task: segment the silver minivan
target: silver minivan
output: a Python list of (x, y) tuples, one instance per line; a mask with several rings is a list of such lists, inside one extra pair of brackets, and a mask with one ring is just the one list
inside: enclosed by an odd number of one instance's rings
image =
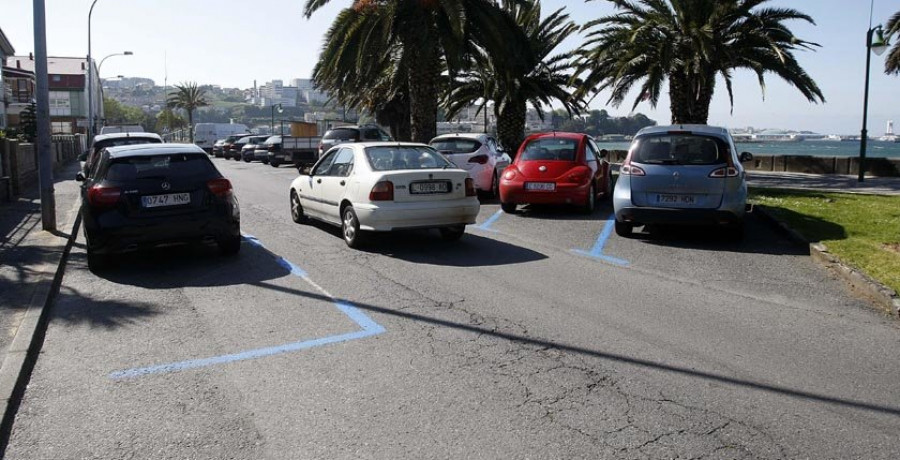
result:
[(747, 152), (737, 155), (733, 139), (725, 128), (702, 125), (675, 125), (644, 128), (638, 132), (621, 167), (613, 196), (616, 234), (630, 236), (634, 227), (649, 224), (709, 224), (723, 226), (733, 238), (740, 239), (743, 235), (743, 220), (747, 205), (746, 173), (740, 162), (752, 161), (752, 155)]

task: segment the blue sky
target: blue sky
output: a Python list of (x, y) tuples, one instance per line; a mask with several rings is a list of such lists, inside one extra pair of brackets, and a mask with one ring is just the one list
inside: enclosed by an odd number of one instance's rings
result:
[[(129, 49), (135, 56), (110, 57), (101, 69), (102, 76), (150, 77), (162, 85), (167, 63), (169, 84), (185, 81), (220, 84), (229, 87), (251, 87), (255, 78), (260, 83), (274, 79), (308, 78), (318, 56), (324, 34), (337, 12), (353, 3), (349, 0), (334, 0), (307, 20), (301, 13), (305, 0), (259, 0), (252, 2), (233, 0), (99, 0), (94, 10), (92, 25), (92, 51), (96, 59)], [(869, 22), (869, 2), (864, 0), (773, 0), (768, 5), (797, 8), (816, 19), (816, 27), (799, 22), (789, 25), (799, 37), (823, 45), (815, 52), (798, 52), (798, 59), (823, 90), (827, 103), (816, 105), (808, 103), (801, 94), (774, 76), (768, 77), (765, 99), (753, 73), (739, 72), (735, 77), (735, 106), (732, 114), (723, 84), (719, 85), (711, 107), (710, 123), (730, 127), (784, 128), (842, 134), (860, 133), (865, 62), (865, 35)], [(87, 15), (92, 0), (46, 0), (48, 53), (58, 56), (83, 56), (87, 54)], [(883, 58), (873, 57), (868, 131), (873, 135), (881, 135), (889, 118), (900, 124), (900, 78), (883, 75)], [(0, 26), (20, 55), (33, 51), (32, 0), (4, 0)], [(544, 0), (545, 13), (564, 6), (577, 23), (615, 12), (610, 3), (603, 1), (583, 1)], [(884, 23), (900, 6), (899, 0), (875, 0), (874, 23)], [(655, 110), (643, 102), (636, 110), (666, 124), (670, 118), (668, 99), (664, 96)], [(591, 105), (621, 116), (630, 112), (630, 103), (618, 108), (604, 106), (608, 95), (601, 94)], [(582, 37), (567, 41), (566, 48), (579, 47)]]

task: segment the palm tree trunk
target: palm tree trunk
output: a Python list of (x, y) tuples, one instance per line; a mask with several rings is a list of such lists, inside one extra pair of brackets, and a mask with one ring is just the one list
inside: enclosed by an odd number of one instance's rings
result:
[(520, 145), (524, 139), (526, 115), (527, 107), (524, 101), (520, 103), (508, 103), (502, 107), (498, 115), (498, 137), (501, 143), (509, 152), (510, 157), (514, 158)]
[(715, 85), (715, 75), (700, 76), (693, 73), (686, 75), (679, 73), (672, 73), (669, 78), (670, 107), (672, 114), (672, 124), (708, 124), (709, 109)]
[(193, 136), (193, 112), (192, 110), (188, 110), (189, 125), (188, 126), (189, 135), (190, 143), (194, 143)]
[(412, 7), (410, 12), (419, 16), (408, 26), (403, 28), (401, 35), (404, 57), (409, 57), (409, 68), (413, 69), (408, 73), (411, 126), (411, 138), (413, 142), (428, 143), (436, 134), (438, 98), (438, 79), (441, 66), (438, 49), (436, 25), (432, 17), (433, 13), (429, 9), (418, 7)]

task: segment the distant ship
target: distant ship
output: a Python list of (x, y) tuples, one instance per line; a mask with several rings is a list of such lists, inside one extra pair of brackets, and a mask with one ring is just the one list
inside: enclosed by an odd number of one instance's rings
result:
[(879, 141), (886, 142), (891, 142), (896, 143), (900, 142), (900, 136), (894, 134), (893, 129), (893, 120), (889, 120), (887, 123), (885, 134), (884, 136), (878, 138)]

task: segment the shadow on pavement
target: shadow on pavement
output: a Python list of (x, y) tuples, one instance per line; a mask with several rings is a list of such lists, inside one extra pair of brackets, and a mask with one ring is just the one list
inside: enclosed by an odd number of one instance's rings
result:
[[(159, 248), (154, 250), (121, 254), (113, 257), (109, 268), (93, 274), (112, 282), (152, 289), (168, 289), (180, 287), (210, 287), (249, 284), (280, 278), (290, 273), (288, 268), (280, 264), (278, 257), (263, 248), (244, 241), (240, 253), (235, 256), (222, 256), (214, 245), (187, 245)], [(79, 263), (87, 267), (86, 254), (80, 251), (71, 255), (70, 263)]]
[(780, 232), (773, 229), (770, 224), (751, 213), (745, 218), (744, 238), (739, 241), (732, 240), (724, 229), (714, 226), (678, 226), (656, 225), (635, 228), (632, 239), (638, 239), (647, 244), (677, 248), (729, 253), (763, 254), (776, 255), (806, 256), (810, 255), (808, 246), (795, 243)]
[(161, 313), (160, 306), (151, 303), (132, 300), (125, 301), (105, 300), (99, 300), (68, 286), (62, 286), (54, 301), (53, 320), (73, 324), (83, 324), (93, 327), (99, 327), (110, 329), (135, 323), (138, 320), (155, 316)]
[(532, 204), (520, 206), (515, 213), (515, 217), (534, 219), (561, 221), (584, 222), (598, 222), (608, 220), (613, 212), (612, 205), (606, 202), (597, 202), (595, 211), (587, 215), (575, 205), (544, 205)]
[(791, 388), (784, 386), (749, 380), (701, 370), (662, 363), (635, 357), (586, 348), (548, 340), (513, 334), (474, 325), (455, 322), (404, 311), (400, 311), (378, 306), (341, 299), (332, 299), (319, 294), (260, 282), (257, 286), (289, 294), (312, 298), (317, 300), (345, 302), (368, 312), (383, 314), (397, 318), (465, 331), (481, 336), (487, 336), (535, 347), (539, 349), (552, 349), (650, 370), (660, 371), (711, 382), (809, 401), (891, 415), (900, 416), (900, 406), (874, 403), (843, 398)]

